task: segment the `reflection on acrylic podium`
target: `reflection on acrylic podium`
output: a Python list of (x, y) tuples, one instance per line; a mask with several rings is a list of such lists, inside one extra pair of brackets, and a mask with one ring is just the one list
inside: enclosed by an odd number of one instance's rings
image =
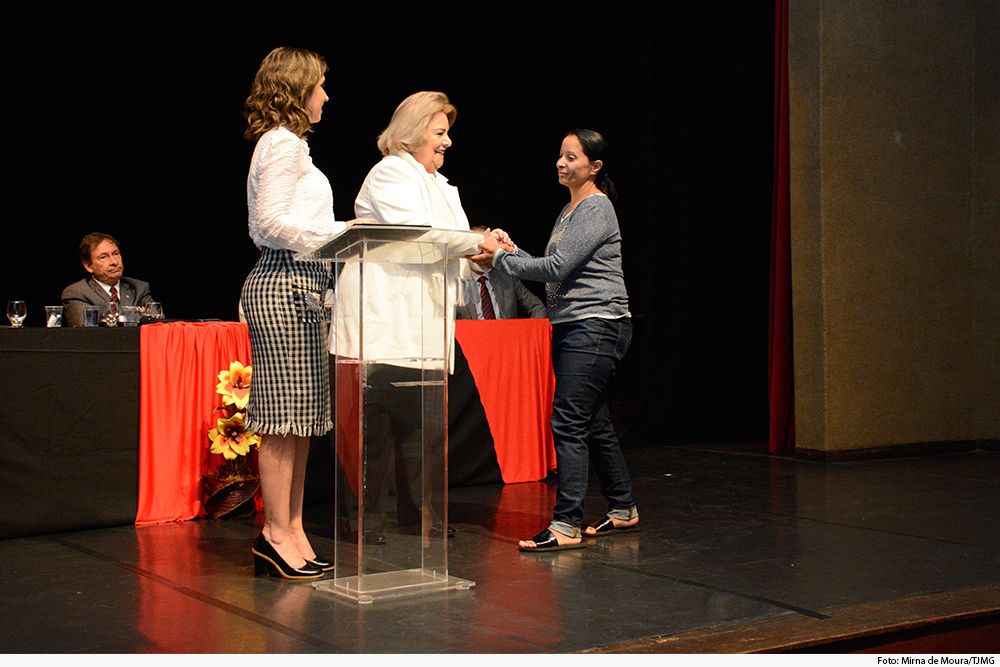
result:
[(447, 287), (457, 276), (461, 256), (475, 253), (481, 233), (412, 226), (356, 225), (304, 258), (336, 262), (339, 274), (332, 324), (331, 350), (335, 355), (336, 446), (340, 467), (336, 485), (335, 569), (333, 578), (314, 583), (314, 587), (361, 603), (455, 589), (470, 589), (475, 583), (448, 575), (447, 380), (452, 356), (453, 318), (444, 316), (454, 297)]

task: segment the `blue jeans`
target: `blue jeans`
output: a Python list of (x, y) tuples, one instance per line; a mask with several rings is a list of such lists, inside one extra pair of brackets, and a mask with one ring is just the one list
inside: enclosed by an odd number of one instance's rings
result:
[(635, 515), (630, 478), (621, 448), (610, 419), (607, 397), (608, 384), (617, 362), (623, 358), (631, 341), (632, 325), (629, 318), (610, 320), (596, 318), (580, 321), (553, 325), (552, 359), (556, 382), (551, 423), (557, 459), (558, 487), (551, 529), (574, 537), (582, 525), (590, 462), (594, 465), (600, 482), (602, 495), (608, 500), (609, 513)]

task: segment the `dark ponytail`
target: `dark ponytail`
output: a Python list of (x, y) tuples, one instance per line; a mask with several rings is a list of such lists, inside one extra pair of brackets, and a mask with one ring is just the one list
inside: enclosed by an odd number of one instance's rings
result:
[(615, 185), (608, 175), (608, 168), (610, 153), (610, 149), (607, 142), (602, 135), (595, 131), (583, 129), (569, 131), (565, 136), (575, 136), (579, 141), (584, 153), (591, 162), (602, 161), (602, 167), (596, 177), (595, 184), (611, 201), (616, 201), (617, 191)]

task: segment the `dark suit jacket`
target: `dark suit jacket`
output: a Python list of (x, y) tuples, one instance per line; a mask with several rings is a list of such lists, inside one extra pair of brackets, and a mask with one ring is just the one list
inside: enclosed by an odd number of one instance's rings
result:
[[(74, 283), (63, 290), (61, 298), (64, 308), (63, 318), (65, 326), (76, 327), (83, 326), (83, 307), (87, 305), (99, 306), (110, 300), (109, 295), (95, 279), (91, 277)], [(119, 280), (118, 286), (119, 298), (121, 306), (144, 306), (153, 301), (148, 283), (138, 280), (124, 277)]]
[[(492, 286), (495, 301), (494, 306), (499, 305), (500, 311), (506, 319), (527, 318), (547, 318), (547, 310), (543, 303), (517, 279), (499, 270), (492, 270), (489, 274), (489, 280)], [(478, 319), (476, 303), (468, 303), (457, 308), (456, 315), (457, 319)]]

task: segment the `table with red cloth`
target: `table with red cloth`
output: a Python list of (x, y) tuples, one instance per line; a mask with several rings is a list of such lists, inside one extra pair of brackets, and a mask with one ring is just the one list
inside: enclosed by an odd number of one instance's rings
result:
[(457, 320), (456, 325), (456, 338), (467, 361), (489, 423), (503, 480), (507, 484), (544, 479), (550, 471), (555, 469), (555, 453), (550, 425), (555, 380), (551, 362), (551, 325), (547, 319), (515, 319), (511, 320)]
[[(120, 525), (134, 520), (137, 525), (192, 519), (201, 515), (204, 495), (202, 476), (220, 463), (222, 457), (210, 454), (207, 432), (216, 425), (214, 411), (222, 402), (215, 390), (219, 373), (234, 361), (253, 365), (246, 324), (231, 322), (174, 322), (144, 325), (139, 329), (30, 329), (0, 332), (0, 363), (6, 433), (0, 440), (0, 468), (3, 478), (0, 500), (21, 519), (2, 523), (0, 538)], [(480, 441), (468, 436), (477, 430), (488, 429), (503, 483), (543, 480), (556, 464), (549, 423), (554, 385), (550, 353), (551, 328), (547, 320), (457, 321), (456, 339), (473, 381), (459, 377), (449, 407), (459, 407), (451, 422), (451, 453), (479, 455)], [(460, 407), (474, 404), (485, 423), (481, 425)]]
[[(245, 325), (235, 323), (176, 324), (143, 326), (141, 354), (139, 494), (137, 525), (194, 518), (200, 515), (203, 495), (201, 478), (210, 467), (206, 433), (214, 424), (212, 409), (219, 405), (215, 377), (233, 361), (253, 365)], [(547, 319), (526, 320), (458, 321), (455, 334), (472, 374), (492, 437), (502, 480), (511, 483), (541, 480), (555, 467), (555, 456), (549, 424), (554, 380), (551, 367), (551, 327)]]

